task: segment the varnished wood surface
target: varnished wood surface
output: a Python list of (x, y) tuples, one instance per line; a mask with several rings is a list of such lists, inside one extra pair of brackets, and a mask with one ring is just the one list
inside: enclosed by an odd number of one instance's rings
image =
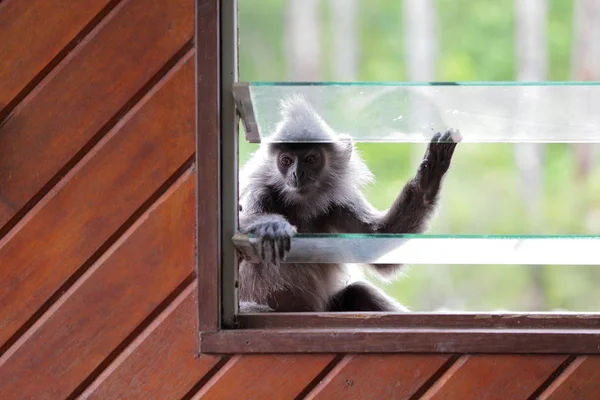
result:
[[(0, 86), (0, 120), (6, 115), (3, 108), (15, 101), (28, 86), (33, 87), (38, 83), (44, 70), (49, 70), (57, 62), (56, 58), (62, 58), (67, 51), (73, 47), (77, 38), (83, 37), (119, 1), (99, 0), (76, 1), (66, 0), (47, 1), (43, 0), (5, 0), (0, 7), (0, 27), (2, 27), (2, 40), (0, 40), (0, 77), (4, 77)], [(43, 26), (48, 34), (42, 34), (42, 30), (33, 28)]]
[(600, 316), (596, 313), (567, 314), (551, 313), (499, 313), (495, 314), (471, 313), (454, 314), (450, 313), (439, 314), (433, 313), (407, 313), (401, 314), (369, 312), (363, 313), (252, 313), (242, 314), (238, 317), (240, 327), (252, 329), (268, 329), (281, 328), (286, 329), (303, 328), (307, 326), (318, 328), (402, 328), (479, 329), (576, 329), (600, 329)]
[[(198, 329), (211, 332), (218, 328), (218, 229), (219, 71), (218, 0), (189, 0), (85, 0), (79, 1), (1, 0), (0, 9), (0, 399), (270, 399), (493, 398), (594, 399), (599, 398), (600, 366), (597, 356), (539, 355), (455, 354), (439, 346), (445, 338), (395, 335), (378, 344), (336, 336), (321, 344), (304, 342), (303, 346), (337, 346), (345, 351), (316, 354), (275, 354), (199, 355)], [(399, 325), (395, 318), (367, 316), (353, 322), (344, 317), (277, 315), (241, 319), (241, 325), (262, 329), (299, 327), (298, 321), (325, 329), (347, 329), (357, 322), (366, 328), (428, 327), (434, 317), (409, 316)], [(497, 316), (479, 322), (487, 328), (600, 330), (598, 318), (554, 320), (528, 316)], [(407, 343), (421, 343), (425, 351), (419, 354), (356, 354), (366, 347), (396, 348)], [(469, 326), (478, 316), (443, 320), (449, 330)], [(241, 349), (254, 344), (251, 337), (236, 336)], [(195, 248), (196, 232), (203, 236), (202, 246)], [(196, 259), (200, 263), (198, 283), (194, 278)], [(194, 17), (198, 28), (194, 38)], [(201, 223), (196, 227), (196, 211)]]
[(0, 399), (34, 398), (49, 395), (53, 398), (65, 398), (76, 390), (87, 377), (155, 311), (157, 307), (193, 274), (194, 256), (194, 176), (189, 170), (130, 228), (42, 318), (0, 359)]
[(540, 400), (558, 400), (581, 399), (600, 399), (600, 356), (586, 356), (584, 357), (579, 357), (560, 374), (539, 397)]
[(180, 398), (193, 388), (195, 384), (213, 369), (220, 360), (220, 357), (205, 355), (197, 356), (197, 287), (195, 279), (173, 302), (128, 348), (124, 349), (117, 359), (90, 385), (82, 395), (84, 398), (101, 400), (121, 398), (133, 400), (164, 399)]
[(219, 65), (220, 51), (219, 28), (219, 2), (198, 0), (196, 19), (197, 89), (197, 126), (196, 159), (198, 179), (197, 216), (199, 222), (197, 234), (201, 241), (197, 255), (198, 268), (199, 302), (203, 306), (199, 308), (199, 329), (203, 331), (215, 331), (219, 328), (220, 298), (219, 267), (210, 267), (220, 265), (219, 236), (220, 190), (219, 172), (220, 168), (220, 114), (218, 104), (215, 100), (220, 98), (220, 74)]
[[(14, 110), (10, 118), (2, 125), (0, 135), (0, 197), (6, 205), (0, 212), (0, 227), (12, 218), (58, 174), (71, 164), (74, 157), (79, 158), (86, 145), (96, 140), (121, 118), (118, 114), (133, 104), (128, 104), (181, 49), (194, 36), (193, 0), (175, 0), (167, 2), (139, 0), (127, 0), (110, 12), (98, 25)], [(49, 36), (53, 32), (42, 32)], [(1, 32), (3, 39), (7, 33)]]
[(447, 355), (428, 356), (420, 355), (368, 354), (370, 355), (348, 355), (307, 395), (307, 399), (323, 400), (334, 399), (361, 399), (365, 400), (394, 399), (409, 399), (416, 394), (419, 389), (440, 370), (451, 357)]
[(306, 386), (310, 384), (327, 365), (333, 361), (335, 355), (314, 355), (300, 354), (298, 355), (241, 355), (235, 356), (230, 360), (211, 379), (193, 399), (216, 400), (237, 398), (252, 399), (293, 399), (301, 393)]
[(525, 356), (507, 355), (470, 355), (459, 358), (448, 371), (447, 370), (422, 397), (422, 399), (479, 399), (483, 400), (490, 399), (528, 399), (568, 357), (564, 356), (537, 356), (529, 355)]
[(323, 353), (449, 353), (561, 354), (600, 354), (600, 329), (475, 329), (379, 328), (352, 328), (334, 329), (314, 328), (310, 327), (302, 329), (242, 329), (224, 330), (217, 332), (202, 332), (201, 337), (201, 350), (206, 353), (226, 354), (247, 353), (295, 353), (300, 352)]
[(194, 137), (193, 133), (194, 123), (193, 92), (190, 88), (194, 81), (193, 58), (191, 52), (126, 117), (63, 178), (9, 234), (0, 241), (0, 281), (12, 283), (0, 286), (0, 320), (4, 321), (0, 335), (0, 343), (4, 343), (80, 268), (103, 246), (106, 242), (160, 187), (179, 168), (193, 155)]

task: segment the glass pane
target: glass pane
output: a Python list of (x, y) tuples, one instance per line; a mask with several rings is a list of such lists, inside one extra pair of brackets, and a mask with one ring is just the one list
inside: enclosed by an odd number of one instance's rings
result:
[(335, 132), (349, 134), (356, 142), (428, 142), (433, 133), (453, 128), (461, 131), (463, 142), (514, 143), (531, 143), (600, 142), (600, 82), (550, 82), (534, 83), (512, 82), (402, 83), (313, 83), (254, 82), (237, 84), (233, 91), (243, 119), (247, 139), (252, 142), (268, 141), (280, 119), (280, 105), (282, 100), (298, 95), (303, 96)]
[[(337, 235), (314, 234), (309, 235), (304, 234), (292, 238), (291, 250), (286, 259), (286, 263), (317, 263), (430, 264), (456, 264), (469, 265), (473, 264), (516, 265), (600, 265), (600, 236), (555, 236), (533, 235), (516, 236), (484, 235), (386, 235), (341, 234)], [(259, 261), (257, 245), (260, 239), (243, 235), (235, 235), (234, 242), (248, 260)]]
[[(240, 136), (240, 166), (244, 166), (260, 140), (268, 140), (279, 117), (278, 102), (292, 93), (302, 92), (335, 130), (354, 136), (359, 151), (377, 180), (364, 189), (365, 196), (380, 211), (391, 206), (407, 181), (414, 177), (432, 130), (459, 128), (463, 136), (443, 185), (439, 210), (426, 233), (449, 239), (437, 250), (428, 237), (410, 238), (412, 244), (391, 243), (389, 238), (370, 237), (370, 250), (382, 256), (397, 255), (418, 244), (427, 249), (399, 279), (389, 283), (373, 282), (413, 311), (509, 310), (531, 311), (600, 310), (600, 267), (573, 264), (597, 252), (597, 236), (561, 265), (551, 258), (552, 265), (538, 265), (523, 256), (521, 248), (506, 250), (523, 258), (524, 264), (502, 265), (493, 259), (518, 237), (530, 249), (532, 234), (560, 236), (543, 240), (538, 262), (549, 257), (547, 253), (571, 244), (561, 235), (600, 235), (600, 147), (598, 143), (598, 97), (600, 33), (598, 2), (486, 0), (365, 0), (272, 0), (261, 2), (239, 1), (240, 80), (250, 82), (245, 91), (245, 115), (256, 118), (254, 130)], [(361, 254), (358, 240), (347, 250), (341, 240), (350, 236), (320, 238), (319, 243), (335, 257), (335, 246), (355, 257)], [(310, 258), (309, 236), (293, 239), (292, 256)], [(464, 240), (478, 235), (494, 243), (495, 251)], [(464, 253), (483, 263), (455, 264), (465, 258)], [(457, 85), (418, 83), (434, 81), (462, 82)], [(448, 253), (433, 263), (444, 248)], [(541, 81), (532, 84), (515, 81)]]

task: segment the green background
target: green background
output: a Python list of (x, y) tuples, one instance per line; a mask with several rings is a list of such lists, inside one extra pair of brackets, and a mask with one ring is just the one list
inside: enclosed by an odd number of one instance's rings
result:
[[(576, 160), (572, 147), (566, 144), (546, 144), (546, 157), (543, 167), (543, 199), (540, 204), (541, 224), (534, 226), (529, 222), (527, 205), (521, 192), (519, 170), (516, 165), (513, 144), (461, 144), (455, 154), (452, 167), (444, 183), (440, 209), (428, 232), (444, 234), (516, 234), (520, 233), (569, 234), (600, 234), (600, 171), (599, 162), (583, 182), (575, 180)], [(530, 311), (562, 310), (595, 311), (600, 310), (600, 268), (584, 266), (512, 266), (412, 265), (402, 279), (389, 283), (373, 280), (388, 293), (414, 311), (447, 310), (507, 310)], [(513, 0), (438, 0), (436, 4), (439, 44), (436, 80), (487, 81), (516, 80), (515, 34)], [(239, 77), (241, 81), (289, 81), (284, 38), (286, 1), (281, 0), (239, 0)], [(359, 58), (358, 81), (406, 81), (401, 0), (359, 0), (358, 22)], [(376, 182), (367, 189), (368, 199), (381, 210), (389, 207), (407, 180), (414, 175), (424, 148), (423, 144), (395, 144), (359, 143), (357, 147), (376, 177)], [(572, 0), (549, 0), (548, 30), (549, 80), (569, 80), (573, 29)], [(330, 9), (323, 0), (321, 25), (323, 46), (324, 81), (337, 79), (331, 72)], [(240, 166), (257, 147), (240, 139)]]

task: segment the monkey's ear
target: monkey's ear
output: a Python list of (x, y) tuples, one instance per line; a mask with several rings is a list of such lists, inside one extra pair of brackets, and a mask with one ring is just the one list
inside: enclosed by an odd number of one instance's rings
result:
[(342, 161), (346, 164), (351, 160), (352, 154), (354, 150), (354, 141), (350, 135), (342, 133), (338, 135), (339, 141), (338, 148), (338, 152)]

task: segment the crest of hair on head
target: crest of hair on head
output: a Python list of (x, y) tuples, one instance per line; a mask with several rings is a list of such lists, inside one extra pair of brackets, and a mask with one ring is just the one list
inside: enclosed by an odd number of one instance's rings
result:
[(291, 141), (312, 142), (334, 142), (338, 140), (337, 135), (313, 108), (303, 96), (296, 94), (283, 99), (280, 103), (280, 110), (281, 118), (269, 140), (275, 142), (287, 142)]

